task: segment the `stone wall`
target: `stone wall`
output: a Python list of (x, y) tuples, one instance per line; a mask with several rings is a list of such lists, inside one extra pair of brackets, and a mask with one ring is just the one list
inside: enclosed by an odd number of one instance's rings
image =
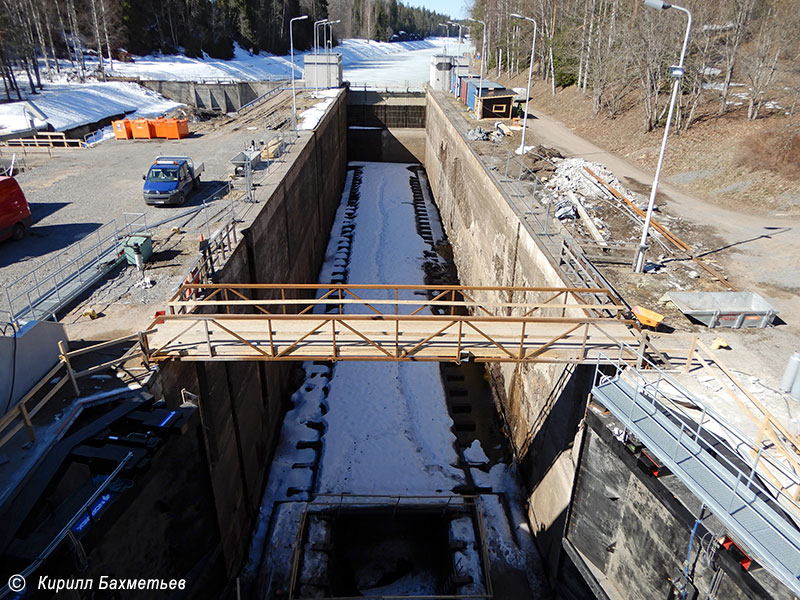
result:
[[(471, 286), (530, 286), (563, 287), (565, 283), (526, 228), (522, 216), (506, 199), (460, 132), (468, 126), (453, 121), (464, 118), (461, 111), (446, 111), (450, 95), (429, 90), (427, 105), (427, 137), (425, 165), (432, 190), (453, 250), (461, 284)], [(509, 429), (513, 445), (529, 494), (529, 514), (539, 548), (554, 573), (562, 555), (561, 543), (576, 467), (579, 430), (591, 381), (592, 368), (560, 365), (503, 363), (490, 368), (497, 399)]]
[[(204, 425), (206, 449), (223, 553), (229, 576), (237, 573), (247, 549), (290, 391), (294, 364), (285, 362), (171, 362), (162, 366), (156, 387), (172, 407), (180, 403), (182, 388), (197, 395)], [(346, 106), (342, 92), (314, 132), (302, 135), (296, 143), (298, 151), (288, 156), (292, 162), (281, 182), (266, 196), (259, 197), (260, 210), (243, 232), (243, 238), (219, 273), (216, 281), (222, 283), (316, 283), (336, 208), (339, 204), (346, 168)]]
[(199, 83), (191, 81), (174, 81), (143, 80), (137, 81), (140, 85), (157, 92), (163, 96), (180, 103), (207, 110), (217, 110), (223, 112), (234, 112), (277, 86), (284, 85), (285, 81), (214, 83)]

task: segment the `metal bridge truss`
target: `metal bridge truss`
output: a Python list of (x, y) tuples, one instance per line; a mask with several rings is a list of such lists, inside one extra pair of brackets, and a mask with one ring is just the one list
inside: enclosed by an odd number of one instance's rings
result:
[[(601, 353), (614, 353), (622, 341), (634, 341), (630, 329), (633, 323), (623, 318), (624, 306), (617, 304), (609, 291), (601, 288), (543, 288), (398, 285), (351, 285), (185, 284), (169, 302), (167, 314), (156, 320), (146, 338), (148, 356), (152, 361), (175, 360), (253, 360), (276, 361), (284, 360), (475, 361), (578, 363), (597, 360)], [(636, 351), (626, 354), (626, 360), (635, 360)]]

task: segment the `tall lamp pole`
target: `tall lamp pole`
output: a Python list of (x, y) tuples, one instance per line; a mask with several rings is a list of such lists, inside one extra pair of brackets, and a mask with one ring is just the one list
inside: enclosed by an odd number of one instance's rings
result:
[(308, 18), (308, 15), (304, 15), (290, 19), (289, 30), (290, 28), (290, 49), (291, 59), (292, 81), (292, 122), (295, 135), (297, 135), (296, 108), (295, 70), (293, 52), (293, 25), (295, 21), (304, 20)]
[[(483, 24), (483, 36), (482, 43), (481, 60), (481, 64), (479, 82), (479, 87), (476, 98), (476, 107), (477, 109), (478, 97), (482, 95), (482, 81), (484, 69), (485, 54), (486, 34), (486, 24), (484, 21), (476, 19), (465, 19), (468, 21)], [(481, 115), (478, 116), (479, 120), (482, 116), (483, 110), (483, 106), (481, 104)]]
[(462, 27), (461, 23), (454, 22), (450, 21), (447, 21), (448, 25), (458, 26), (459, 29), (457, 47), (457, 56), (460, 57), (460, 47), (461, 43)]
[[(457, 22), (448, 21), (448, 25), (458, 26), (458, 36), (456, 60), (455, 67), (456, 65), (455, 77), (452, 79), (456, 79), (461, 71), (460, 72), (461, 64), (461, 55), (460, 50), (462, 31), (462, 24)], [(452, 85), (454, 96), (456, 90), (456, 86)]]
[(438, 25), (445, 28), (446, 30), (446, 35), (444, 49), (444, 53), (446, 57), (448, 55), (447, 50), (447, 41), (449, 37), (449, 23), (439, 23)]
[(341, 20), (337, 20), (333, 21), (328, 20), (325, 24), (328, 29), (328, 38), (326, 42), (326, 47), (329, 53), (332, 48), (332, 26), (341, 22)]
[(636, 255), (633, 269), (634, 273), (642, 273), (644, 268), (647, 239), (654, 209), (660, 175), (675, 105), (684, 71), (684, 63), (692, 22), (691, 12), (685, 8), (659, 0), (643, 0), (644, 5), (656, 9), (666, 9), (673, 8), (687, 14), (687, 26), (678, 65), (670, 67), (670, 73), (674, 80), (671, 98), (656, 170), (654, 177), (641, 239)]
[[(323, 33), (327, 27), (328, 34), (326, 42), (325, 40), (326, 51), (326, 55), (330, 56), (332, 48), (332, 26), (341, 22), (339, 19), (334, 21), (328, 20), (323, 25)], [(326, 67), (326, 87), (331, 88), (331, 68), (329, 59), (327, 59), (325, 63)]]
[(525, 113), (523, 121), (522, 132), (522, 139), (520, 147), (516, 152), (522, 156), (525, 152), (525, 141), (529, 108), (530, 91), (532, 76), (532, 69), (534, 61), (534, 56), (538, 25), (536, 21), (532, 18), (526, 17), (520, 14), (512, 13), (510, 16), (514, 18), (525, 20), (534, 24), (529, 70), (526, 97)]
[(314, 42), (314, 84), (315, 90), (318, 89), (318, 59), (317, 61), (318, 53), (319, 41), (318, 28), (320, 25), (324, 25), (327, 21), (327, 19), (322, 19), (314, 22), (313, 26)]

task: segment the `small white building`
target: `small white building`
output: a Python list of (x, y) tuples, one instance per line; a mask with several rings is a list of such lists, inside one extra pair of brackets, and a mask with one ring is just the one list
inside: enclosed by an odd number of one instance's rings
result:
[(432, 89), (442, 91), (449, 91), (451, 88), (451, 81), (452, 57), (447, 55), (435, 55), (431, 57), (430, 76), (430, 85)]
[(342, 55), (339, 53), (327, 53), (315, 54), (311, 53), (304, 56), (304, 79), (306, 87), (323, 88), (337, 88), (341, 86), (343, 78)]

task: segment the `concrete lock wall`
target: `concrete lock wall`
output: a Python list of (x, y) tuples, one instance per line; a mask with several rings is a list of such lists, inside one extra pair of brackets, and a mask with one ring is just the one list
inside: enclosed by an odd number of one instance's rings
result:
[[(679, 587), (700, 502), (676, 478), (665, 475), (654, 476), (621, 441), (614, 436), (612, 430), (619, 425), (610, 416), (590, 407), (586, 419), (587, 423), (565, 542), (569, 552), (579, 554), (577, 563), (594, 572), (588, 577), (601, 581), (607, 597), (636, 599), (667, 598), (673, 581)], [(716, 589), (713, 597), (726, 600), (779, 599), (789, 600), (795, 596), (764, 569), (743, 570), (735, 553), (720, 548), (715, 551), (713, 546), (725, 528), (706, 513), (706, 518), (694, 533), (689, 569), (693, 583), (702, 599)]]
[[(466, 142), (446, 116), (441, 103), (448, 101), (444, 92), (427, 92), (427, 137), (425, 163), (429, 181), (453, 250), (462, 286), (539, 286), (562, 287), (564, 283), (523, 225), (520, 215), (511, 207)], [(579, 424), (583, 416), (592, 373), (591, 368), (559, 365), (507, 364), (490, 367), (494, 389), (510, 431), (512, 442), (529, 494), (529, 514), (539, 548), (550, 568), (551, 573), (555, 573), (561, 554), (561, 540), (568, 510), (580, 443)]]
[(425, 124), (425, 96), (421, 93), (382, 92), (371, 90), (348, 89), (348, 154), (349, 160), (424, 164), (426, 139)]
[(8, 330), (8, 335), (0, 336), (0, 417), (6, 412), (6, 408), (12, 408), (43, 377), (59, 362), (59, 353), (58, 342), (63, 341), (66, 345), (67, 339), (63, 324), (51, 321), (30, 321), (22, 326), (14, 337)]
[[(208, 465), (224, 559), (229, 576), (237, 573), (247, 549), (287, 403), (294, 363), (228, 362), (175, 362), (163, 364), (154, 392), (165, 397), (170, 406), (180, 405), (182, 388), (198, 396), (204, 428)], [(287, 173), (267, 199), (261, 198), (260, 212), (243, 232), (243, 238), (215, 279), (222, 283), (316, 283), (327, 243), (328, 235), (340, 198), (346, 170), (346, 106), (342, 92), (311, 136), (297, 142), (301, 147)]]
[(137, 82), (141, 85), (177, 102), (203, 109), (225, 112), (233, 112), (276, 87), (286, 83), (278, 81), (221, 83), (198, 83), (190, 81), (153, 81), (145, 80)]

